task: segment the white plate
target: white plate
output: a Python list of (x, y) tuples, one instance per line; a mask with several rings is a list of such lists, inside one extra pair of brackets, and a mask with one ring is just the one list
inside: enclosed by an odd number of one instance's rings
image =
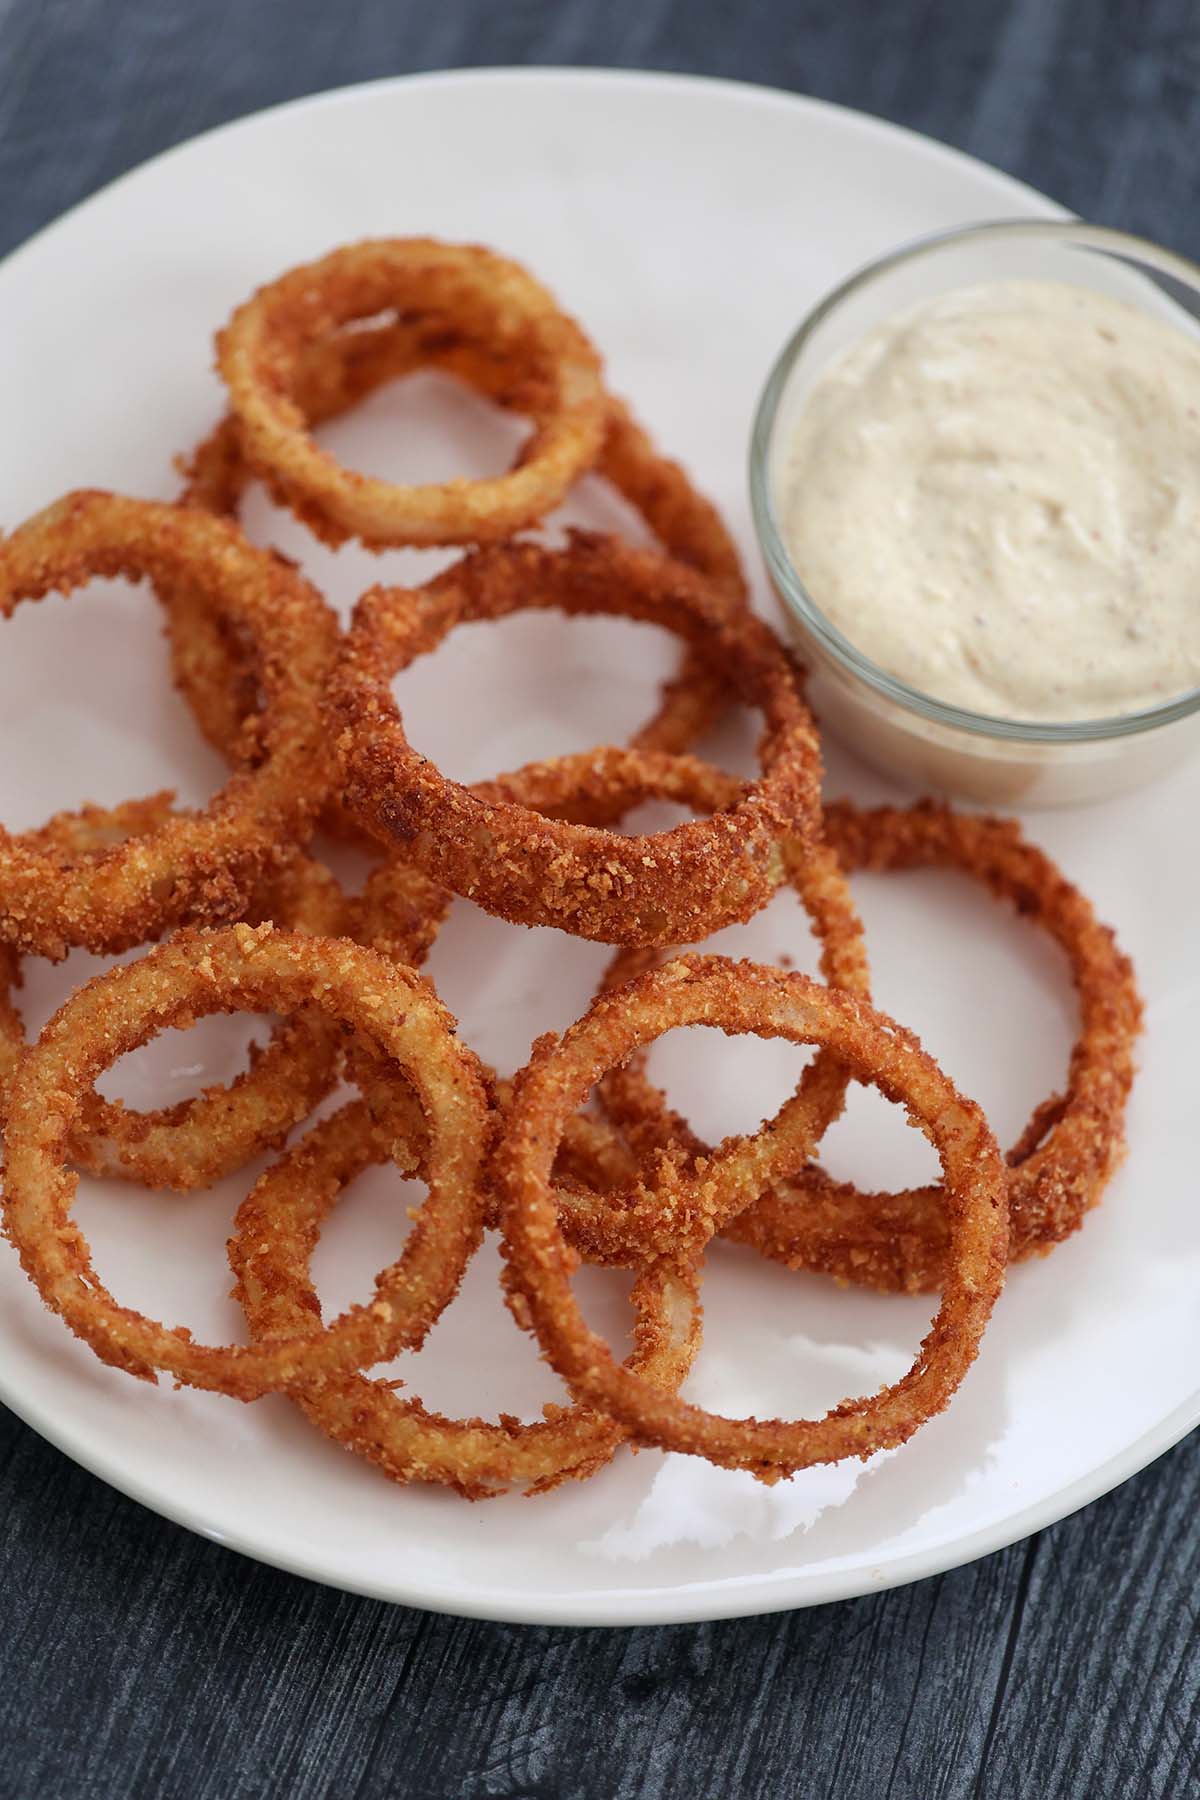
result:
[[(917, 233), (986, 216), (1048, 213), (1049, 203), (975, 162), (870, 119), (767, 91), (664, 76), (501, 71), (390, 82), (273, 111), (196, 141), (127, 177), (40, 236), (0, 269), (4, 524), (81, 482), (168, 495), (172, 461), (218, 414), (210, 334), (255, 283), (327, 247), (365, 234), (424, 232), (487, 242), (526, 260), (584, 320), (608, 356), (612, 380), (718, 500), (751, 554), (744, 465), (750, 415), (768, 362), (800, 314), (852, 266)], [(393, 1601), (512, 1620), (611, 1624), (713, 1618), (832, 1600), (947, 1569), (1049, 1523), (1136, 1470), (1196, 1422), (1200, 1357), (1200, 1215), (1194, 1201), (1195, 839), (1195, 773), (1118, 806), (1033, 820), (1034, 833), (1094, 897), (1137, 959), (1150, 1009), (1128, 1161), (1098, 1215), (1049, 1261), (1015, 1271), (976, 1365), (950, 1410), (899, 1453), (766, 1488), (688, 1458), (626, 1454), (593, 1481), (536, 1501), (515, 1497), (471, 1507), (442, 1492), (396, 1489), (319, 1438), (281, 1399), (243, 1408), (214, 1396), (148, 1389), (100, 1366), (40, 1306), (6, 1246), (0, 1254), (0, 1395), (75, 1459), (160, 1512), (268, 1562)], [(169, 686), (153, 600), (99, 590), (22, 609), (2, 633), (0, 817), (21, 827), (86, 794), (105, 802), (172, 782), (197, 799), (220, 774)], [(964, 884), (930, 876), (861, 883), (880, 1002), (915, 1027), (1009, 1139), (1062, 1072), (1075, 1014), (1052, 950)], [(641, 627), (525, 620), (461, 633), (402, 686), (415, 740), (467, 778), (632, 727), (673, 654)], [(724, 1250), (707, 1281), (707, 1341), (689, 1392), (724, 1409), (809, 1412), (900, 1372), (923, 1332), (929, 1305), (839, 1292)], [(487, 919), (460, 904), (430, 965), (469, 1042), (504, 1066), (523, 1061), (531, 1036), (582, 1011), (606, 953)], [(244, 1180), (208, 1197), (157, 1197), (91, 1184), (80, 1212), (115, 1292), (208, 1334), (237, 1333), (222, 1245)], [(530, 1414), (562, 1391), (500, 1309), (489, 1252), (408, 1379), (432, 1405)], [(398, 477), (498, 466), (509, 428), (428, 381), (381, 399), (329, 438), (346, 457)], [(666, 1046), (658, 1065), (709, 1133), (754, 1121), (795, 1076), (782, 1050), (694, 1039)], [(356, 1192), (322, 1246), (318, 1271), (329, 1302), (348, 1300), (393, 1252), (396, 1194), (383, 1174)], [(248, 1032), (240, 1020), (158, 1046), (118, 1071), (118, 1087), (136, 1104), (223, 1074)], [(886, 1181), (923, 1167), (918, 1146), (881, 1104), (863, 1100), (829, 1138), (832, 1166)], [(342, 605), (376, 576), (430, 563), (322, 552), (258, 498), (248, 527), (297, 553)], [(750, 955), (809, 957), (807, 934), (788, 895), (727, 942)], [(88, 966), (74, 958), (65, 971), (28, 971), (31, 1022)], [(882, 784), (834, 757), (830, 788), (878, 796)], [(619, 1335), (624, 1303), (597, 1283), (597, 1307)], [(594, 495), (575, 514), (611, 519)]]

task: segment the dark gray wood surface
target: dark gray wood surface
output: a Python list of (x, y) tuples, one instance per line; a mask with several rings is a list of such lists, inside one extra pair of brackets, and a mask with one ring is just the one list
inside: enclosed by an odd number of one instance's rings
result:
[[(1032, 1541), (945, 1577), (887, 1595), (791, 1615), (709, 1626), (611, 1632), (511, 1628), (425, 1616), (324, 1591), (201, 1542), (105, 1489), (0, 1411), (0, 1798), (36, 1796), (454, 1796), (589, 1800), (618, 1796), (976, 1797), (1186, 1795), (1200, 1793), (1200, 1641), (1196, 1628), (1200, 1444), (1190, 1440), (1116, 1493)], [(788, 86), (892, 117), (992, 160), (1088, 215), (1200, 252), (1200, 9), (1190, 0), (414, 0), (0, 0), (0, 251), (135, 163), (214, 124), (297, 94), (392, 73), (466, 64), (583, 63), (693, 70)]]

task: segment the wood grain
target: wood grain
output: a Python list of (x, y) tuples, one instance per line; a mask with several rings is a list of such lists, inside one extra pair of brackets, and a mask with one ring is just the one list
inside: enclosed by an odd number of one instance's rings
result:
[[(611, 1632), (511, 1628), (426, 1616), (320, 1590), (195, 1539), (110, 1492), (0, 1411), (0, 1797), (186, 1796), (190, 1799), (495, 1796), (495, 1800), (662, 1800), (726, 1795), (854, 1800), (969, 1800), (1200, 1795), (1199, 1442), (1189, 1441), (1118, 1492), (1034, 1540), (940, 1579), (840, 1606), (722, 1625)], [(1200, 249), (1195, 170), (1200, 131), (1200, 12), (1186, 0), (891, 0), (743, 0), (530, 0), (330, 5), (327, 0), (0, 0), (0, 251), (143, 158), (231, 117), (311, 90), (408, 70), (476, 63), (582, 63), (692, 70), (784, 85), (880, 113), (987, 157), (1092, 217), (1146, 232), (1193, 254)]]
[(935, 1580), (854, 1602), (757, 1620), (635, 1631), (518, 1628), (440, 1618), (323, 1591), (200, 1541), (107, 1490), (5, 1415), (0, 1418), (0, 1626), (0, 1793), (6, 1795), (187, 1795), (190, 1800), (249, 1800), (253, 1796), (493, 1796), (497, 1800), (681, 1800), (714, 1795), (1013, 1800), (1014, 1795), (1183, 1796), (1200, 1792), (1200, 1647), (1195, 1620), (1200, 1551), (1192, 1525), (1200, 1499), (1200, 1443), (1192, 1439), (1121, 1490), (1035, 1540)]

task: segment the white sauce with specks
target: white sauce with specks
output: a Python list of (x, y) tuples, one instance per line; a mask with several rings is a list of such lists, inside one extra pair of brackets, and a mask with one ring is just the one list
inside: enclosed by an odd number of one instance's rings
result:
[(1200, 344), (1128, 304), (1056, 281), (1006, 281), (952, 291), (877, 328), (819, 377), (800, 412), (780, 487), (780, 523), (796, 567), (814, 601), (857, 647), (886, 670), (934, 697), (992, 716), (1046, 722), (1091, 719), (1153, 707), (1200, 684)]

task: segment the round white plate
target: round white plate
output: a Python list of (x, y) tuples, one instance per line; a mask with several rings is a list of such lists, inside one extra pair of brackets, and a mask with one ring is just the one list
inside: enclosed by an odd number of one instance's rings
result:
[[(612, 381), (722, 505), (754, 566), (743, 469), (751, 412), (770, 358), (816, 295), (865, 259), (915, 234), (986, 216), (1047, 213), (1051, 204), (976, 162), (865, 117), (754, 88), (659, 76), (505, 71), (396, 81), (289, 106), (203, 137), (127, 177), (41, 235), (0, 268), (1, 489), (6, 527), (74, 484), (169, 496), (173, 461), (219, 413), (211, 333), (254, 284), (335, 244), (369, 234), (423, 233), (484, 241), (528, 262), (584, 321), (608, 357)], [(947, 1569), (1053, 1521), (1136, 1470), (1193, 1425), (1200, 1411), (1200, 1216), (1194, 1202), (1193, 1026), (1197, 984), (1194, 772), (1126, 803), (1032, 820), (1032, 830), (1118, 927), (1143, 979), (1149, 1015), (1126, 1164), (1087, 1230), (1045, 1262), (1015, 1270), (979, 1357), (953, 1406), (899, 1453), (766, 1487), (689, 1458), (625, 1454), (587, 1485), (471, 1506), (442, 1491), (400, 1490), (325, 1442), (281, 1399), (246, 1408), (214, 1396), (145, 1387), (101, 1366), (42, 1309), (7, 1246), (0, 1246), (0, 1396), (70, 1456), (163, 1514), (270, 1563), (389, 1600), (516, 1621), (626, 1623), (713, 1618), (833, 1600)], [(199, 799), (221, 774), (169, 685), (155, 602), (147, 593), (94, 587), (20, 611), (4, 628), (0, 679), (0, 818), (22, 827), (86, 796), (104, 802), (171, 784)], [(1069, 985), (1052, 949), (961, 881), (925, 876), (859, 883), (881, 1004), (914, 1027), (1011, 1141), (1037, 1098), (1060, 1082), (1075, 1019)], [(462, 632), (401, 685), (414, 740), (467, 779), (633, 728), (675, 652), (644, 627), (527, 619)], [(689, 1392), (717, 1408), (798, 1415), (872, 1388), (904, 1368), (926, 1326), (929, 1303), (849, 1294), (721, 1248), (706, 1281), (707, 1336)], [(80, 1215), (115, 1292), (208, 1335), (238, 1334), (223, 1245), (245, 1179), (186, 1199), (85, 1183)], [(429, 966), (470, 1043), (503, 1067), (523, 1061), (532, 1036), (581, 1012), (606, 960), (599, 948), (507, 927), (459, 904)], [(530, 1416), (563, 1391), (501, 1308), (490, 1249), (405, 1379), (434, 1406)], [(513, 443), (510, 425), (426, 378), (383, 396), (327, 437), (349, 461), (402, 479), (499, 466)], [(702, 1035), (665, 1044), (656, 1065), (709, 1135), (755, 1122), (795, 1080), (795, 1053)], [(345, 1303), (392, 1254), (404, 1206), (383, 1173), (355, 1189), (320, 1248), (318, 1276), (329, 1304)], [(118, 1069), (109, 1088), (143, 1104), (229, 1072), (249, 1035), (244, 1019), (164, 1042)], [(891, 1182), (924, 1169), (923, 1147), (881, 1103), (860, 1096), (827, 1142), (832, 1167)], [(326, 553), (256, 496), (247, 528), (295, 553), (344, 608), (370, 580), (430, 568), (430, 558)], [(807, 930), (786, 892), (755, 923), (720, 940), (740, 953), (812, 964)], [(27, 969), (29, 1024), (92, 965)], [(831, 750), (830, 790), (880, 797), (885, 786)], [(597, 1278), (588, 1289), (614, 1337), (626, 1323), (621, 1291)], [(612, 523), (611, 503), (594, 493), (572, 503), (572, 516)]]

